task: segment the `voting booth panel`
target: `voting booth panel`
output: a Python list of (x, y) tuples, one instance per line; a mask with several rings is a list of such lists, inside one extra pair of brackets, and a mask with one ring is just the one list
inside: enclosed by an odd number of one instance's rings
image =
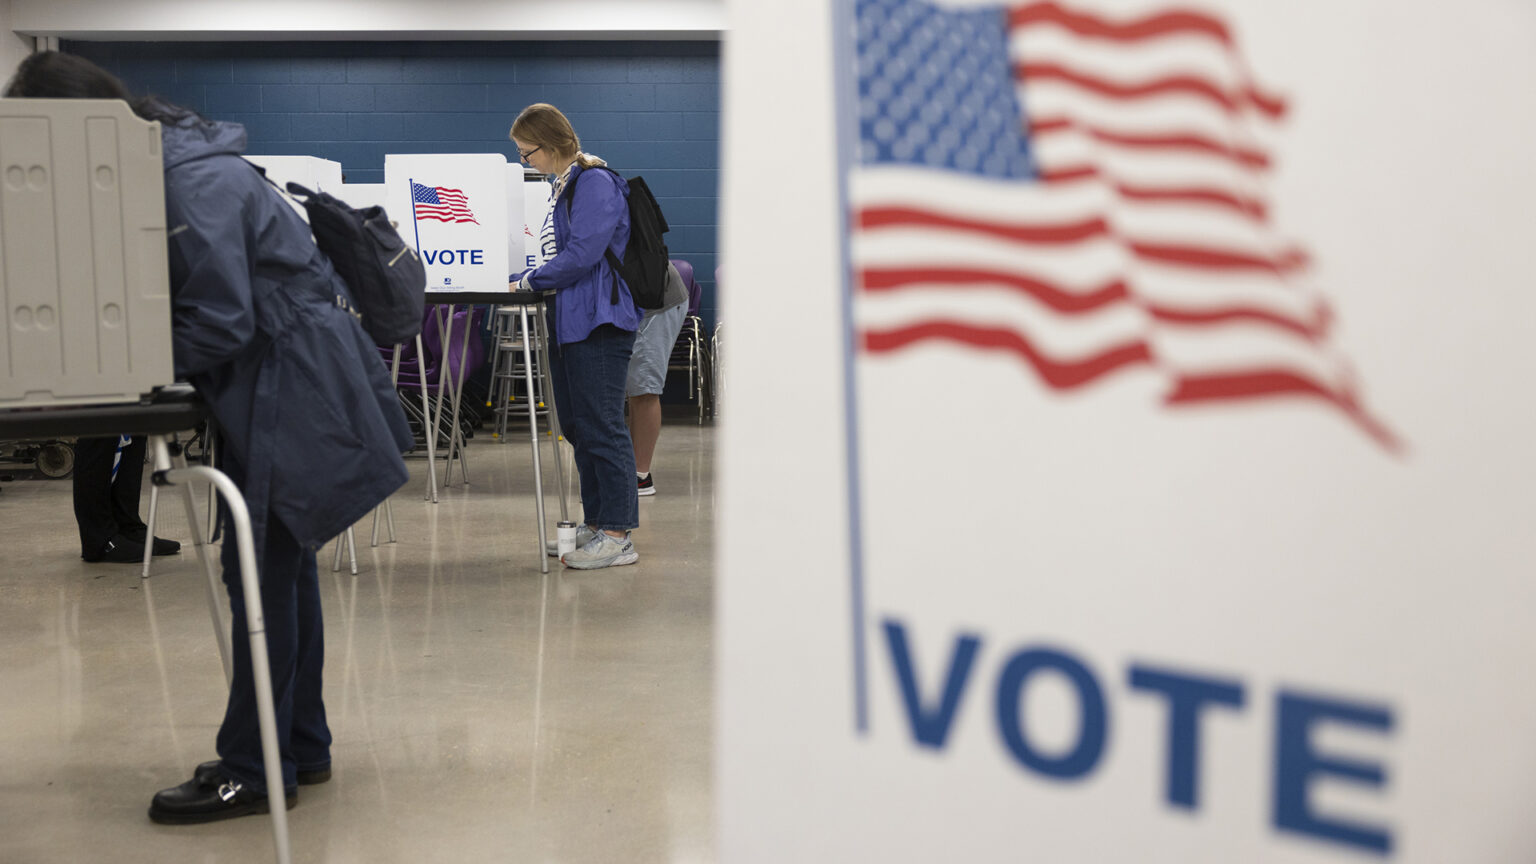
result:
[[(171, 337), (160, 127), (137, 118), (121, 101), (0, 99), (0, 296), (7, 324), (0, 334), (0, 408), (36, 403), (61, 404), (131, 401), (173, 379), (170, 352), (151, 347), (168, 345)], [(78, 250), (68, 245), (74, 226), (90, 225), (91, 248)]]
[(399, 234), (417, 249), (427, 270), (427, 292), (508, 292), (510, 220), (506, 157), (496, 154), (387, 154), (385, 158), (386, 209), (400, 225)]
[(508, 219), (507, 248), (509, 276), (521, 273), (526, 266), (527, 251), (537, 239), (530, 236), (523, 219), (525, 193), (522, 167), (520, 163), (508, 163), (506, 167), (507, 209)]
[(287, 183), (294, 182), (312, 191), (325, 192), (335, 195), (343, 185), (340, 163), (315, 157), (298, 155), (247, 155), (243, 158), (262, 169), (267, 179), (271, 181), (287, 202), (301, 218), (308, 222), (309, 216), (303, 204), (286, 193)]
[[(966, 0), (795, 0), (769, 8), (738, 0), (727, 59), (724, 258), (731, 263), (732, 409), (722, 431), (718, 678), (721, 839), (724, 862), (830, 861), (1283, 862), (1536, 861), (1528, 803), (1536, 798), (1536, 644), (1533, 522), (1536, 518), (1536, 412), (1518, 384), (1536, 376), (1536, 297), (1526, 288), (1535, 269), (1536, 175), (1521, 169), (1536, 141), (1536, 111), (1523, 89), (1536, 73), (1528, 42), (1536, 9), (1488, 0), (1457, 7), (1366, 0), (1324, 23), (1288, 4), (1227, 0), (1189, 8), (1136, 0), (988, 4)], [(781, 413), (787, 404), (825, 421), (831, 436), (785, 435)], [(775, 244), (788, 225), (798, 238), (792, 304)], [(791, 41), (829, 49), (786, 67), (781, 46)], [(797, 196), (763, 164), (797, 165)], [(1427, 104), (1444, 135), (1418, 131)], [(826, 495), (781, 479), (823, 478)]]
[(385, 184), (343, 184), (339, 192), (333, 191), (331, 193), (355, 208), (361, 210), (371, 206), (385, 207), (391, 221), (398, 227), (404, 224), (397, 213), (390, 211), (387, 206), (387, 188)]
[(523, 203), (523, 228), (525, 236), (526, 257), (524, 267), (531, 268), (537, 267), (553, 256), (553, 250), (543, 248), (543, 227), (551, 211), (552, 204), (549, 199), (552, 189), (551, 184), (541, 176), (526, 176)]
[(288, 182), (296, 182), (314, 191), (328, 193), (340, 197), (340, 190), (343, 186), (342, 165), (338, 162), (311, 156), (297, 155), (270, 155), (248, 154), (244, 158), (264, 169), (267, 177), (279, 186), (285, 188)]

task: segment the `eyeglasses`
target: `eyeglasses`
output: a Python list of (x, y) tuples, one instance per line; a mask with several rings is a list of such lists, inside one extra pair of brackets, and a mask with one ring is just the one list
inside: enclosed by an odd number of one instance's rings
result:
[(542, 149), (541, 145), (534, 148), (526, 152), (519, 150), (520, 159), (526, 163), (530, 156)]

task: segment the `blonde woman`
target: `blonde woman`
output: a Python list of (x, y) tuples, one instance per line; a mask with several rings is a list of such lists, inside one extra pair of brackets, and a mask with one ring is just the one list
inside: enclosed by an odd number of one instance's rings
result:
[(628, 532), (638, 526), (638, 500), (632, 442), (623, 418), (626, 375), (641, 314), (634, 304), (629, 287), (607, 261), (607, 251), (622, 259), (629, 236), (628, 186), (598, 158), (581, 152), (579, 140), (568, 119), (554, 106), (541, 103), (527, 106), (514, 121), (509, 135), (525, 164), (553, 178), (552, 204), (541, 233), (541, 246), (554, 253), (540, 266), (524, 273), (514, 285), (516, 290), (554, 293), (549, 316), (555, 347), (549, 352), (554, 400), (563, 433), (573, 446), (586, 524), (578, 530), (577, 548), (560, 559), (570, 569), (594, 569), (635, 563), (639, 558)]

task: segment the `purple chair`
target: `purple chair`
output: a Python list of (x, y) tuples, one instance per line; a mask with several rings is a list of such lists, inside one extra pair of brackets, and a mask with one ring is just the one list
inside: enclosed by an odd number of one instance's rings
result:
[[(480, 331), (484, 324), (486, 311), (483, 307), (455, 308), (452, 327), (451, 343), (447, 351), (443, 350), (439, 316), (435, 307), (428, 305), (422, 329), (422, 344), (426, 359), (424, 375), (429, 392), (436, 393), (444, 357), (448, 360), (449, 386), (455, 386), (461, 377), (473, 374), (486, 360), (486, 349)], [(418, 388), (423, 375), (422, 358), (417, 356), (414, 343), (402, 346), (398, 385), (402, 387)], [(387, 369), (392, 365), (393, 348), (380, 348), (379, 352)], [(465, 338), (469, 340), (467, 355), (464, 350)]]
[(687, 316), (691, 318), (698, 317), (699, 308), (702, 291), (701, 287), (695, 278), (694, 269), (690, 262), (680, 259), (671, 259), (671, 263), (676, 267), (687, 290), (689, 301)]

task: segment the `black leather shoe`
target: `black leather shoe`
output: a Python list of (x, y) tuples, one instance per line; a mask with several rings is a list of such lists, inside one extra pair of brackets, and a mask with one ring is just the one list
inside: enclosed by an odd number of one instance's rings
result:
[[(331, 767), (327, 765), (319, 769), (307, 770), (301, 769), (296, 772), (296, 781), (298, 785), (314, 785), (326, 782), (331, 778)], [(194, 779), (204, 782), (211, 783), (222, 782), (218, 769), (221, 761), (216, 759), (197, 765), (194, 774)]]
[(116, 534), (93, 556), (81, 556), (89, 563), (132, 563), (142, 561), (144, 552), (142, 544), (131, 540), (122, 534)]
[[(181, 548), (180, 542), (157, 537), (153, 539), (152, 556), (163, 556), (177, 554)], [(123, 534), (126, 538), (137, 543), (142, 547), (148, 535), (147, 526), (138, 526), (140, 527), (125, 530)], [(142, 551), (139, 556), (142, 558)]]
[[(162, 824), (198, 824), (242, 816), (270, 812), (267, 795), (258, 794), (239, 782), (222, 778), (216, 771), (212, 782), (196, 776), (181, 785), (157, 792), (148, 811), (151, 821)], [(296, 790), (284, 796), (286, 808), (291, 809), (296, 805), (297, 795)]]

